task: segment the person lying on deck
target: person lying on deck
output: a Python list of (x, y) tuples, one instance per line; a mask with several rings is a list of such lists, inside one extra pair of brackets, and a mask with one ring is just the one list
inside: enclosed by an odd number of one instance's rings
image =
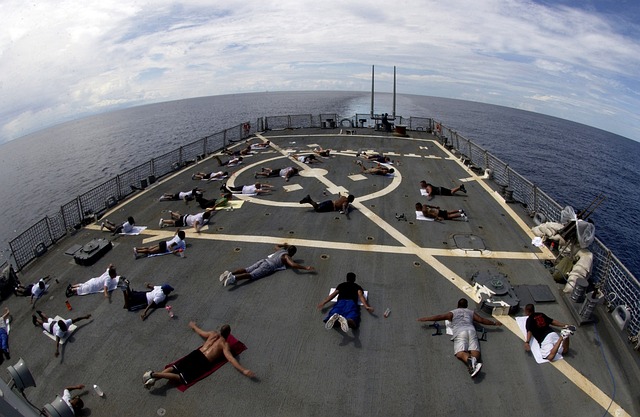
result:
[(299, 202), (301, 204), (311, 204), (313, 207), (315, 212), (322, 213), (327, 212), (338, 211), (342, 214), (346, 214), (348, 219), (349, 208), (350, 210), (350, 204), (354, 201), (355, 197), (351, 194), (348, 196), (341, 196), (337, 199), (333, 201), (332, 200), (328, 200), (318, 203), (311, 199), (310, 195), (308, 195)]
[(69, 284), (66, 291), (66, 296), (70, 297), (74, 295), (85, 295), (95, 293), (103, 290), (105, 298), (109, 297), (109, 288), (116, 288), (112, 285), (112, 281), (119, 279), (115, 267), (110, 263), (105, 272), (101, 275), (91, 279), (83, 283)]
[(276, 252), (270, 255), (266, 258), (258, 261), (249, 267), (238, 269), (232, 272), (228, 271), (224, 271), (219, 277), (224, 286), (235, 284), (239, 280), (257, 280), (272, 274), (279, 270), (289, 267), (293, 269), (299, 269), (311, 271), (315, 268), (301, 265), (295, 262), (292, 258), (298, 250), (295, 246), (285, 243), (276, 245)]
[(135, 291), (131, 290), (129, 281), (125, 279), (125, 290), (123, 291), (124, 303), (123, 309), (124, 308), (130, 311), (135, 311), (144, 308), (146, 309), (141, 314), (141, 319), (144, 321), (149, 315), (151, 310), (161, 306), (166, 302), (167, 296), (175, 289), (168, 284), (158, 285), (153, 285), (149, 283), (144, 283), (144, 286), (150, 291)]
[(385, 166), (378, 163), (377, 164), (377, 165), (373, 167), (368, 169), (364, 167), (361, 161), (356, 161), (356, 164), (360, 166), (362, 170), (362, 172), (366, 174), (377, 175), (382, 175), (382, 176), (394, 173), (396, 171), (392, 168), (389, 168)]
[(159, 201), (177, 201), (182, 200), (186, 203), (195, 199), (197, 194), (202, 194), (204, 191), (198, 188), (195, 188), (189, 191), (173, 193), (165, 193), (160, 197)]
[(227, 339), (231, 332), (231, 327), (227, 324), (221, 326), (220, 331), (205, 331), (198, 327), (195, 321), (191, 321), (188, 326), (201, 337), (205, 340), (203, 344), (200, 348), (196, 349), (173, 365), (164, 369), (160, 372), (155, 372), (151, 370), (146, 371), (143, 376), (143, 381), (145, 388), (150, 389), (158, 379), (166, 379), (174, 382), (178, 384), (183, 384), (187, 385), (195, 380), (208, 371), (209, 367), (224, 356), (235, 368), (245, 376), (249, 378), (256, 378), (255, 373), (241, 365), (232, 354)]
[(56, 348), (55, 353), (55, 357), (59, 357), (59, 345), (60, 339), (64, 338), (69, 333), (69, 327), (79, 321), (91, 318), (91, 314), (89, 314), (72, 319), (64, 319), (56, 321), (52, 318), (47, 317), (45, 314), (38, 310), (37, 313), (39, 317), (32, 315), (32, 321), (34, 326), (43, 328), (47, 332), (55, 336), (55, 342)]
[(299, 173), (299, 169), (294, 167), (290, 167), (280, 168), (262, 168), (261, 171), (254, 174), (254, 178), (263, 177), (277, 177), (279, 176), (285, 179), (286, 182), (288, 182), (290, 178)]
[(420, 185), (421, 189), (425, 190), (427, 194), (427, 199), (430, 200), (436, 195), (449, 196), (455, 195), (454, 194), (459, 191), (465, 193), (467, 192), (464, 184), (454, 188), (449, 189), (444, 187), (436, 186), (426, 182), (425, 180), (421, 180)]
[(223, 192), (230, 193), (238, 193), (248, 195), (269, 193), (274, 188), (272, 185), (259, 183), (245, 185), (235, 186), (229, 186), (225, 183), (220, 188)]
[(391, 163), (392, 161), (390, 157), (381, 155), (382, 154), (368, 154), (364, 152), (361, 153), (359, 152), (355, 155), (363, 158), (373, 162), (384, 163)]
[(424, 205), (418, 202), (415, 206), (416, 211), (421, 211), (425, 217), (434, 219), (437, 221), (447, 220), (451, 220), (455, 218), (461, 218), (466, 221), (467, 217), (463, 209), (449, 211), (445, 210), (441, 210), (439, 206)]
[(174, 236), (174, 238), (168, 241), (161, 241), (156, 245), (144, 247), (134, 247), (133, 249), (135, 260), (140, 256), (145, 256), (157, 254), (163, 254), (168, 253), (177, 254), (184, 251), (186, 248), (186, 244), (185, 239), (186, 235), (183, 230), (178, 230)]
[(30, 304), (34, 304), (34, 300), (38, 300), (46, 291), (47, 283), (50, 279), (50, 275), (42, 278), (38, 282), (31, 284), (27, 285), (26, 287), (19, 283), (14, 289), (15, 296), (30, 296)]
[(214, 199), (206, 199), (201, 196), (196, 198), (196, 201), (202, 209), (214, 210), (220, 207), (223, 207), (227, 205), (229, 201), (233, 198), (233, 193), (225, 192), (220, 198)]
[(372, 313), (374, 310), (368, 303), (364, 295), (364, 291), (361, 286), (355, 283), (356, 277), (356, 273), (350, 272), (346, 276), (346, 281), (338, 285), (332, 293), (317, 305), (318, 310), (322, 309), (325, 305), (337, 296), (338, 298), (336, 303), (331, 309), (323, 321), (325, 322), (325, 328), (329, 330), (334, 327), (337, 320), (343, 332), (347, 332), (349, 328), (356, 329), (359, 327), (361, 318), (359, 302), (360, 301), (368, 312)]
[(315, 154), (294, 154), (290, 156), (301, 163), (309, 164), (318, 163), (324, 163), (319, 159), (317, 158)]
[(209, 210), (195, 214), (187, 214), (183, 215), (179, 212), (169, 211), (171, 219), (165, 219), (161, 218), (159, 222), (159, 227), (163, 228), (166, 227), (193, 227), (196, 232), (199, 233), (202, 227), (208, 224), (211, 213)]
[(129, 233), (133, 231), (135, 225), (135, 221), (133, 217), (129, 216), (125, 222), (120, 225), (116, 225), (116, 224), (106, 219), (101, 223), (100, 229), (101, 231), (106, 228), (108, 231), (112, 232), (112, 235), (116, 235), (120, 233)]
[(229, 160), (223, 162), (219, 156), (215, 156), (215, 158), (218, 162), (220, 167), (221, 166), (234, 166), (239, 164), (243, 162), (243, 157), (241, 156), (234, 157), (229, 159)]
[(226, 178), (228, 175), (228, 171), (218, 171), (216, 172), (207, 173), (203, 172), (198, 172), (192, 175), (192, 179), (195, 180), (216, 180)]

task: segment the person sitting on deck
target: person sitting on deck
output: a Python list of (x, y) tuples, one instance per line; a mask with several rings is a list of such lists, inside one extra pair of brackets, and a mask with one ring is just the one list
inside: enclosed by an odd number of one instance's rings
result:
[(378, 164), (374, 167), (368, 169), (364, 167), (361, 161), (356, 161), (356, 164), (360, 166), (362, 170), (363, 173), (367, 174), (376, 175), (380, 175), (384, 176), (389, 174), (393, 174), (395, 172), (393, 168), (390, 168), (383, 165)]
[(197, 188), (191, 189), (193, 190), (183, 192), (173, 193), (165, 193), (160, 197), (159, 201), (175, 201), (184, 200), (186, 204), (190, 201), (195, 199), (197, 194), (202, 194), (204, 191)]
[(341, 196), (337, 199), (333, 201), (331, 200), (327, 200), (320, 203), (315, 202), (311, 198), (309, 194), (298, 203), (302, 204), (311, 204), (313, 207), (315, 212), (320, 213), (338, 211), (342, 214), (348, 215), (350, 207), (350, 203), (354, 201), (355, 197), (351, 194), (347, 196)]
[(220, 207), (223, 207), (227, 205), (229, 200), (233, 199), (233, 193), (225, 192), (220, 198), (216, 199), (206, 199), (201, 196), (196, 198), (196, 202), (199, 204), (200, 208), (205, 209), (214, 210)]
[(203, 212), (195, 214), (187, 214), (183, 215), (178, 212), (169, 211), (171, 219), (165, 219), (161, 218), (159, 222), (159, 227), (163, 228), (166, 227), (193, 227), (196, 232), (200, 233), (202, 227), (208, 224), (211, 215), (211, 211), (207, 210)]
[(91, 314), (89, 314), (72, 319), (64, 319), (56, 321), (55, 319), (47, 317), (45, 314), (38, 310), (37, 313), (39, 317), (32, 315), (32, 322), (37, 327), (42, 327), (47, 332), (55, 336), (55, 342), (56, 348), (55, 353), (55, 357), (59, 357), (59, 345), (60, 339), (64, 338), (69, 333), (69, 327), (79, 321), (91, 318)]
[(235, 186), (229, 186), (225, 183), (220, 188), (223, 192), (230, 193), (237, 193), (247, 195), (263, 194), (268, 193), (274, 188), (272, 185), (259, 183), (245, 185)]
[(11, 359), (10, 355), (8, 338), (7, 325), (7, 320), (10, 316), (10, 312), (9, 308), (5, 306), (4, 309), (4, 313), (0, 317), (0, 365), (4, 360), (6, 356), (7, 361)]
[(474, 322), (487, 325), (501, 326), (503, 324), (496, 320), (485, 319), (472, 310), (468, 309), (468, 301), (462, 297), (458, 302), (456, 309), (443, 314), (419, 318), (416, 320), (420, 322), (431, 321), (437, 321), (450, 320), (453, 333), (452, 338), (454, 344), (454, 356), (467, 365), (469, 373), (472, 378), (476, 376), (482, 366), (480, 359), (480, 347)]
[[(533, 336), (540, 345), (542, 358), (552, 361), (555, 357), (560, 349), (562, 348), (561, 354), (563, 355), (567, 353), (569, 349), (569, 337), (575, 332), (575, 327), (565, 323), (560, 322), (545, 315), (544, 313), (536, 312), (534, 304), (526, 304), (524, 311), (527, 317), (526, 324), (527, 333), (525, 343), (525, 351), (531, 351), (530, 341)], [(563, 328), (559, 336), (550, 326), (554, 326)]]
[(388, 119), (388, 113), (384, 113), (381, 120), (381, 123), (385, 129), (385, 131), (390, 132), (392, 127), (391, 124)]
[(116, 235), (120, 233), (129, 233), (134, 230), (135, 222), (134, 218), (130, 215), (125, 222), (120, 225), (117, 225), (106, 219), (101, 223), (100, 231), (101, 231), (105, 228), (111, 232), (112, 232), (112, 235)]
[(449, 189), (444, 187), (436, 186), (431, 185), (433, 184), (428, 183), (423, 179), (420, 183), (421, 189), (425, 190), (428, 200), (431, 200), (435, 195), (450, 196), (454, 195), (458, 191), (465, 193), (467, 192), (464, 184), (454, 188)]
[(284, 269), (288, 266), (293, 269), (299, 269), (311, 271), (315, 268), (301, 265), (295, 262), (292, 258), (297, 251), (296, 247), (285, 243), (276, 245), (277, 251), (265, 258), (258, 261), (249, 267), (238, 269), (232, 272), (228, 271), (224, 271), (219, 277), (224, 286), (235, 284), (239, 280), (257, 280), (272, 274), (279, 270)]
[(439, 206), (424, 205), (419, 202), (415, 204), (416, 211), (420, 211), (425, 217), (434, 219), (437, 221), (447, 220), (451, 220), (455, 218), (461, 218), (466, 221), (468, 220), (466, 214), (463, 209), (449, 211), (445, 210), (441, 210)]
[(326, 329), (330, 329), (334, 327), (337, 320), (343, 332), (347, 332), (349, 328), (354, 329), (358, 328), (361, 320), (359, 300), (367, 311), (371, 313), (375, 310), (367, 303), (362, 287), (355, 283), (356, 277), (356, 273), (350, 272), (346, 276), (346, 281), (338, 285), (334, 291), (320, 303), (316, 307), (321, 310), (324, 305), (331, 301), (337, 296), (337, 303), (333, 306), (324, 320)]
[(124, 308), (130, 311), (134, 311), (145, 308), (140, 317), (144, 321), (150, 313), (150, 309), (155, 309), (163, 305), (166, 302), (167, 296), (175, 289), (166, 283), (160, 286), (155, 286), (149, 283), (144, 283), (144, 286), (150, 291), (135, 291), (131, 290), (129, 281), (125, 280), (126, 287), (123, 292), (124, 300)]
[(263, 177), (277, 177), (279, 176), (285, 179), (287, 183), (291, 177), (299, 173), (299, 169), (294, 167), (286, 167), (284, 168), (262, 168), (261, 171), (254, 174), (254, 178)]
[(192, 352), (172, 365), (159, 372), (155, 372), (151, 370), (146, 371), (143, 376), (143, 381), (145, 388), (150, 389), (158, 379), (166, 379), (175, 383), (187, 385), (196, 380), (208, 371), (214, 363), (223, 357), (245, 376), (251, 378), (257, 377), (252, 371), (241, 366), (232, 353), (229, 345), (227, 339), (231, 332), (230, 326), (226, 324), (221, 327), (219, 332), (215, 331), (205, 331), (198, 327), (195, 321), (191, 321), (188, 326), (201, 337), (205, 340), (202, 346)]
[(156, 245), (145, 247), (133, 247), (135, 260), (140, 255), (148, 256), (149, 255), (170, 253), (175, 254), (183, 252), (186, 248), (186, 244), (185, 240), (186, 235), (183, 230), (178, 230), (174, 236), (174, 238), (169, 241), (162, 241)]
[(227, 177), (228, 177), (228, 171), (217, 171), (215, 172), (208, 173), (202, 172), (198, 172), (192, 175), (192, 179), (195, 180), (210, 180), (208, 181), (223, 179)]

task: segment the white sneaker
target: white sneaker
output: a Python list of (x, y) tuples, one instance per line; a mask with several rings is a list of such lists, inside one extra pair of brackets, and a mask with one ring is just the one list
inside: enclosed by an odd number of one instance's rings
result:
[(568, 328), (564, 328), (566, 329), (561, 330), (561, 336), (563, 339), (567, 339), (568, 338), (574, 334), (575, 333)]
[(335, 313), (326, 321), (325, 328), (328, 330), (332, 329), (335, 323), (338, 319), (340, 316), (339, 314)]
[(236, 283), (236, 278), (230, 272), (227, 277), (225, 279), (223, 285), (224, 286), (232, 285)]
[(144, 386), (146, 389), (150, 389), (155, 383), (156, 379), (151, 377), (152, 372), (153, 371), (149, 370), (143, 374), (143, 382)]
[(229, 271), (224, 271), (219, 277), (220, 282), (223, 282), (228, 276), (228, 275), (232, 273)]
[(472, 378), (476, 376), (479, 372), (482, 367), (482, 363), (477, 362), (475, 366), (471, 375)]
[(159, 227), (162, 228), (164, 227), (164, 220), (161, 218), (160, 217), (159, 223)]
[(339, 315), (338, 318), (338, 320), (340, 324), (341, 330), (346, 333), (347, 332), (349, 331), (349, 328), (347, 320), (345, 317)]

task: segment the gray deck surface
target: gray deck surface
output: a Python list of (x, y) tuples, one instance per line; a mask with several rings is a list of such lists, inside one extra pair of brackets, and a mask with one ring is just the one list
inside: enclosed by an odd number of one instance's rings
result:
[[(598, 324), (581, 326), (571, 340), (571, 353), (555, 364), (539, 364), (523, 350), (523, 341), (512, 317), (498, 317), (506, 326), (488, 329), (488, 340), (481, 343), (484, 366), (477, 378), (471, 380), (464, 365), (453, 356), (452, 342), (415, 318), (452, 310), (461, 296), (473, 300), (469, 278), (477, 271), (497, 271), (507, 276), (512, 285), (548, 285), (558, 301), (538, 305), (538, 310), (567, 323), (574, 321), (543, 261), (553, 257), (548, 251), (533, 247), (528, 230), (532, 223), (521, 205), (506, 206), (493, 190), (495, 185), (476, 176), (425, 132), (410, 132), (411, 139), (359, 128), (354, 136), (339, 135), (337, 130), (310, 129), (265, 132), (276, 147), (246, 158), (229, 182), (237, 185), (254, 182), (253, 173), (263, 166), (280, 167), (295, 165), (280, 152), (309, 150), (315, 144), (337, 151), (312, 169), (328, 171), (321, 182), (318, 171), (307, 171), (285, 183), (281, 177), (265, 180), (276, 187), (272, 194), (247, 200), (239, 210), (217, 212), (200, 236), (187, 229), (187, 257), (165, 256), (133, 260), (132, 247), (169, 238), (176, 229), (157, 227), (165, 209), (194, 214), (200, 211), (194, 202), (157, 202), (160, 194), (203, 187), (207, 198), (218, 196), (220, 183), (191, 181), (192, 172), (217, 170), (217, 160), (209, 158), (145, 189), (104, 216), (117, 223), (132, 214), (139, 225), (148, 225), (146, 234), (113, 238), (114, 248), (92, 267), (78, 266), (65, 251), (75, 244), (83, 244), (96, 237), (111, 238), (95, 224), (60, 242), (19, 275), (24, 284), (50, 273), (57, 281), (35, 307), (52, 316), (94, 315), (91, 321), (83, 322), (55, 359), (53, 342), (32, 325), (28, 298), (11, 297), (1, 303), (11, 309), (13, 317), (10, 339), (12, 358), (6, 365), (24, 357), (38, 385), (25, 391), (28, 399), (39, 407), (52, 400), (68, 385), (85, 383), (85, 416), (156, 416), (164, 409), (167, 416), (419, 416), (515, 415), (522, 416), (604, 415), (615, 390), (611, 414), (640, 416), (640, 371), (637, 352), (631, 352), (603, 309), (596, 310)], [(149, 392), (142, 387), (142, 373), (148, 369), (157, 370), (201, 345), (201, 340), (187, 325), (191, 319), (207, 330), (229, 323), (235, 336), (249, 347), (238, 360), (258, 375), (257, 381), (244, 377), (229, 364), (183, 393), (163, 381)], [(169, 283), (176, 288), (169, 301), (177, 317), (170, 319), (164, 310), (157, 310), (143, 323), (138, 314), (124, 310), (121, 290), (115, 290), (107, 301), (101, 294), (70, 298), (74, 311), (66, 312), (64, 291), (68, 283), (83, 282), (102, 273), (110, 262), (140, 290), (144, 282)], [(325, 331), (322, 320), (329, 308), (319, 312), (315, 306), (351, 271), (357, 273), (357, 282), (368, 291), (373, 315), (363, 310), (361, 328), (346, 335), (338, 330)], [(315, 273), (287, 270), (245, 285), (222, 287), (217, 277), (226, 269), (245, 267), (271, 253), (275, 244), (285, 242), (299, 246), (295, 261), (316, 267)], [(468, 193), (449, 197), (438, 196), (431, 202), (447, 209), (464, 208), (470, 221), (416, 222), (414, 204), (421, 200), (418, 182), (423, 179), (440, 186), (453, 187), (465, 181)], [(349, 178), (359, 172), (354, 153), (364, 149), (393, 154), (398, 176)], [(314, 213), (310, 206), (297, 203), (307, 194), (320, 201), (336, 197), (332, 184), (357, 196), (350, 219), (337, 213)], [(464, 251), (454, 246), (457, 236), (478, 238), (487, 251)], [(104, 398), (97, 397), (89, 387), (96, 382), (106, 393)], [(524, 218), (525, 228), (511, 218), (512, 213)], [(300, 185), (300, 189), (287, 192), (284, 186)], [(389, 318), (381, 316), (386, 308), (392, 309)], [(395, 220), (403, 212), (409, 221)]]

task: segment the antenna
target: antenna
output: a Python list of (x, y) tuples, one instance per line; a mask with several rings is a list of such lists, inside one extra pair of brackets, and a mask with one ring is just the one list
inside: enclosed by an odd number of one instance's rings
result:
[(371, 91), (371, 107), (370, 116), (373, 117), (374, 113), (374, 67), (372, 64), (372, 75), (371, 80), (372, 78)]
[(393, 119), (395, 119), (396, 113), (396, 66), (394, 66), (393, 85), (393, 107), (392, 111)]

